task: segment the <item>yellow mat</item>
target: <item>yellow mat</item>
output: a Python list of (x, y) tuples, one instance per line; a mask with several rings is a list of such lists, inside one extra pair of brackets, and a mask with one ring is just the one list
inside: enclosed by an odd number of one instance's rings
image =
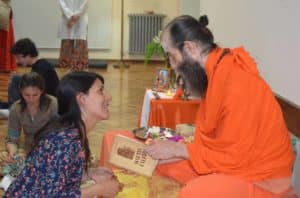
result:
[(135, 174), (120, 170), (116, 171), (115, 172), (116, 177), (117, 176), (120, 182), (124, 184), (124, 186), (123, 191), (118, 194), (116, 198), (174, 198), (178, 197), (178, 193), (180, 189), (180, 185), (176, 182), (167, 178), (156, 176), (148, 177), (140, 175), (135, 175)]

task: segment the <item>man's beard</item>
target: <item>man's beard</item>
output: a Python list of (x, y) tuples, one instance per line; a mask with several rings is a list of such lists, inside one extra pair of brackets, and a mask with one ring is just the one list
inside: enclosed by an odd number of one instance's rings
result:
[(208, 84), (208, 81), (206, 73), (204, 68), (199, 63), (195, 61), (187, 55), (185, 55), (184, 58), (183, 62), (177, 67), (177, 73), (181, 76), (183, 80), (188, 93), (191, 96), (201, 97), (203, 98), (206, 92)]

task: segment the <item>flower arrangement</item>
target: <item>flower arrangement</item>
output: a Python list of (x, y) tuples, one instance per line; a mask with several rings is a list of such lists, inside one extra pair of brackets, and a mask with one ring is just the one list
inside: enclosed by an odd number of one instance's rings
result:
[(165, 66), (169, 68), (168, 60), (167, 56), (164, 51), (161, 44), (160, 40), (160, 36), (162, 32), (163, 31), (159, 31), (158, 33), (146, 47), (146, 49), (144, 57), (144, 62), (146, 66), (148, 64), (151, 57), (155, 55), (159, 55), (158, 56), (163, 58), (165, 62)]
[(160, 41), (160, 36), (161, 38), (162, 31), (159, 31), (158, 33), (146, 47), (146, 49), (144, 57), (144, 62), (146, 66), (149, 62), (152, 56), (156, 55), (159, 57), (163, 58), (164, 62), (164, 67), (168, 69), (169, 71), (169, 82), (172, 88), (174, 85), (176, 80), (176, 76), (175, 71), (171, 68), (169, 63), (167, 54), (165, 53)]

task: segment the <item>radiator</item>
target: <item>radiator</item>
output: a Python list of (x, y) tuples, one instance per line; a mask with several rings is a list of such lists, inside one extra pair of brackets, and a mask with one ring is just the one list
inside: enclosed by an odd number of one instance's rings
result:
[(129, 14), (129, 54), (134, 55), (143, 55), (145, 52), (146, 47), (149, 42), (154, 38), (162, 28), (163, 21), (164, 15), (148, 14)]

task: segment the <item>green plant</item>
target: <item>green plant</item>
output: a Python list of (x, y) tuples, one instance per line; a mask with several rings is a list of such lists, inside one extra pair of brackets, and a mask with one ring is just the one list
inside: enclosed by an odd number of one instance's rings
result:
[(159, 31), (158, 33), (146, 47), (146, 49), (144, 57), (144, 64), (147, 65), (152, 57), (152, 56), (156, 55), (159, 57), (163, 58), (164, 62), (164, 66), (169, 69), (169, 82), (171, 87), (174, 87), (176, 82), (176, 75), (175, 71), (171, 68), (169, 63), (168, 60), (167, 54), (165, 53), (160, 41), (160, 38), (162, 31)]
[(160, 42), (160, 36), (162, 32), (160, 31), (152, 40), (146, 47), (146, 49), (144, 57), (144, 61), (145, 65), (147, 65), (152, 57), (152, 56), (156, 55), (163, 58), (165, 62), (165, 64), (168, 68), (167, 59), (167, 57), (164, 51)]

